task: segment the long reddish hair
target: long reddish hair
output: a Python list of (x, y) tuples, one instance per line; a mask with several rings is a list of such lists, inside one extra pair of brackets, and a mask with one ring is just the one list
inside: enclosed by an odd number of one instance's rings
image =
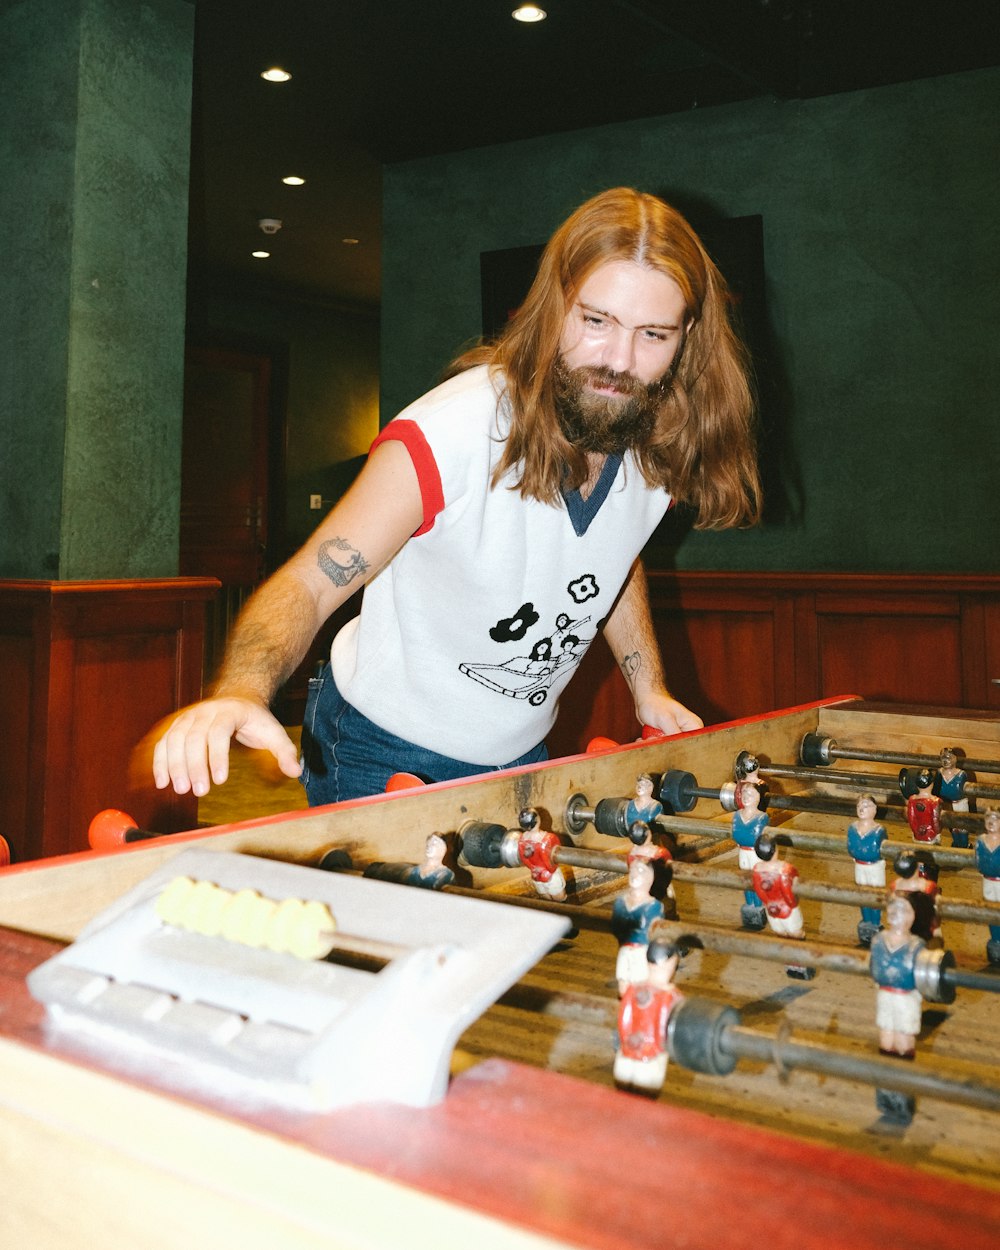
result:
[(511, 470), (522, 496), (556, 504), (565, 485), (577, 485), (586, 478), (586, 455), (563, 435), (554, 404), (553, 374), (566, 313), (588, 275), (605, 262), (627, 260), (665, 273), (676, 282), (684, 296), (689, 327), (670, 389), (661, 402), (656, 428), (648, 444), (634, 452), (641, 472), (649, 486), (664, 486), (676, 500), (698, 509), (696, 528), (720, 528), (758, 521), (761, 501), (756, 459), (753, 400), (747, 354), (730, 323), (727, 310), (729, 295), (726, 283), (685, 218), (659, 198), (627, 188), (615, 188), (595, 196), (572, 214), (547, 243), (528, 296), (496, 341), (466, 351), (448, 370), (452, 374), (480, 364), (488, 363), (505, 391), (512, 413), (511, 430), (493, 480), (494, 487)]

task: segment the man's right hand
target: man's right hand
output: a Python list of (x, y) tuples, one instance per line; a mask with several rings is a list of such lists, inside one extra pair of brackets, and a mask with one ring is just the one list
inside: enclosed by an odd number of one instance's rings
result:
[(199, 797), (206, 795), (212, 784), (223, 784), (228, 777), (230, 744), (233, 739), (250, 748), (267, 750), (274, 756), (282, 773), (295, 779), (301, 772), (297, 749), (279, 722), (264, 705), (252, 699), (237, 697), (218, 697), (193, 704), (179, 713), (156, 743), (153, 753), (153, 776), (158, 790), (172, 785), (177, 794), (191, 793)]

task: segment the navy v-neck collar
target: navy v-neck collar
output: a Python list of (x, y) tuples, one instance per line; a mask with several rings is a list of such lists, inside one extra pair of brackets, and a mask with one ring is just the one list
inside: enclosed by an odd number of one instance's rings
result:
[(622, 464), (622, 455), (607, 455), (600, 475), (590, 495), (585, 501), (578, 490), (562, 491), (568, 514), (576, 534), (582, 537), (587, 531), (608, 495)]

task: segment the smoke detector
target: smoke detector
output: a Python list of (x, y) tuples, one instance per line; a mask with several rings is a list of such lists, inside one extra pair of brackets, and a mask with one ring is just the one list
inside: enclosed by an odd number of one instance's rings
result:
[(258, 225), (261, 231), (268, 235), (275, 235), (282, 227), (282, 220), (269, 217), (265, 217), (258, 220)]

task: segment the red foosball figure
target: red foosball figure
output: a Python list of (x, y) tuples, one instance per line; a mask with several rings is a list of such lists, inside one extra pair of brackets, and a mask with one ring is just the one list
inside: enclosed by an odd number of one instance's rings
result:
[(917, 793), (908, 797), (906, 810), (907, 818), (914, 841), (926, 843), (938, 843), (940, 839), (940, 816), (941, 800), (932, 794), (933, 774), (928, 770), (922, 770), (916, 777)]
[(941, 927), (938, 903), (940, 888), (937, 882), (937, 868), (935, 864), (921, 861), (914, 852), (904, 851), (895, 856), (894, 870), (897, 875), (891, 887), (893, 895), (907, 895), (914, 912), (912, 931), (926, 943), (933, 944), (936, 939), (940, 939)]
[[(781, 936), (803, 941), (805, 937), (802, 913), (798, 903), (796, 884), (799, 874), (794, 865), (776, 859), (777, 846), (773, 838), (767, 833), (758, 836), (755, 846), (758, 861), (753, 870), (754, 890), (764, 904), (768, 924), (772, 931)], [(786, 971), (789, 976), (810, 981), (815, 975), (815, 969), (799, 965), (788, 965)]]
[(670, 906), (676, 913), (676, 897), (672, 882), (671, 853), (668, 848), (656, 842), (648, 825), (642, 821), (636, 821), (630, 824), (628, 834), (630, 844), (627, 859), (630, 866), (635, 859), (648, 859), (652, 865), (654, 879), (651, 891), (653, 897), (662, 900), (670, 900)]
[(653, 941), (647, 948), (647, 980), (627, 986), (620, 1003), (618, 1021), (618, 1049), (614, 1063), (614, 1079), (620, 1087), (655, 1096), (664, 1083), (668, 1064), (666, 1037), (670, 1014), (683, 997), (672, 983), (679, 959), (679, 948), (671, 943)]
[(557, 901), (566, 901), (566, 882), (560, 867), (552, 860), (552, 853), (561, 845), (559, 837), (553, 833), (542, 829), (538, 812), (532, 808), (525, 808), (519, 814), (518, 823), (522, 832), (518, 845), (519, 861), (529, 870), (536, 892), (542, 896)]

